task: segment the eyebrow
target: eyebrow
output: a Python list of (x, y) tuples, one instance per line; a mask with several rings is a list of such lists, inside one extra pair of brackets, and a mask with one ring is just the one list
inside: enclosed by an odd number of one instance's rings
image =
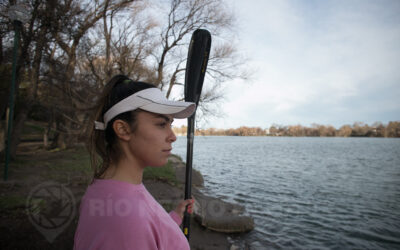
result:
[(162, 114), (158, 114), (157, 113), (156, 118), (162, 118), (167, 122), (171, 122), (171, 123), (175, 120), (173, 118), (171, 119), (167, 116)]

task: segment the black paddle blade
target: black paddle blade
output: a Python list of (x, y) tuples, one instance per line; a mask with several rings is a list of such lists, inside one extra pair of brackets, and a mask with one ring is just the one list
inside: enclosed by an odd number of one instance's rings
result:
[(195, 102), (197, 107), (200, 97), (203, 83), (208, 61), (210, 52), (211, 44), (211, 35), (209, 31), (202, 29), (197, 29), (192, 35), (188, 55), (186, 67), (185, 84), (185, 101), (190, 102)]

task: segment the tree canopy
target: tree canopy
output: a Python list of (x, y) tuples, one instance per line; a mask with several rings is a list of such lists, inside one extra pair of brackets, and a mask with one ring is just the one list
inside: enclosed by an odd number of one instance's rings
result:
[[(65, 148), (84, 138), (88, 127), (92, 109), (98, 95), (108, 80), (115, 74), (125, 74), (135, 80), (151, 82), (164, 91), (168, 98), (181, 99), (183, 95), (183, 84), (188, 46), (191, 34), (198, 28), (209, 29), (213, 36), (213, 44), (206, 77), (205, 86), (201, 100), (200, 112), (206, 114), (223, 95), (219, 88), (227, 81), (236, 78), (246, 78), (248, 74), (243, 66), (243, 61), (234, 45), (235, 35), (233, 31), (235, 17), (222, 0), (177, 0), (161, 1), (105, 0), (82, 1), (78, 0), (24, 0), (17, 3), (24, 4), (31, 14), (29, 20), (22, 25), (17, 70), (18, 74), (17, 89), (16, 121), (13, 131), (12, 151), (15, 156), (15, 151), (24, 122), (30, 117), (47, 122), (47, 132), (55, 132), (52, 147)], [(14, 26), (7, 13), (8, 8), (17, 1), (2, 1), (0, 8), (0, 70), (2, 74), (0, 81), (0, 95), (6, 97), (8, 93)], [(0, 116), (4, 122), (7, 103), (2, 101), (0, 105)]]

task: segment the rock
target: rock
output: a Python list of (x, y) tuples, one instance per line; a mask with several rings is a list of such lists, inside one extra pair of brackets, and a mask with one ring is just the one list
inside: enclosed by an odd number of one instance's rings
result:
[[(194, 169), (192, 169), (192, 185), (196, 187), (203, 187), (204, 185), (204, 181), (203, 177), (200, 172)], [(176, 168), (175, 170), (175, 174), (178, 181), (182, 183), (185, 183), (186, 173), (186, 169), (184, 168)]]
[(216, 198), (210, 197), (203, 194), (196, 189), (193, 190), (193, 195), (196, 201), (194, 209), (194, 217), (197, 222), (203, 226), (211, 230), (219, 232), (230, 233), (237, 233), (246, 232), (250, 231), (254, 229), (254, 222), (253, 218), (245, 214), (245, 209), (241, 206), (236, 204), (232, 204), (221, 200)]
[(185, 166), (185, 165), (180, 157), (176, 155), (173, 154), (169, 156), (168, 160), (173, 163), (173, 165), (176, 167), (180, 167), (176, 165), (181, 165)]
[[(178, 156), (172, 155), (169, 159), (173, 164), (174, 169), (177, 180), (182, 183), (185, 183), (186, 170), (186, 166)], [(192, 169), (192, 184), (193, 186), (202, 187), (204, 186), (204, 180), (202, 174), (198, 171), (194, 169)]]
[[(200, 192), (196, 187), (202, 187), (204, 183), (203, 177), (199, 171), (193, 169), (192, 174), (192, 183), (194, 187), (192, 189), (192, 195), (196, 201), (193, 213), (194, 215), (194, 219), (202, 226), (214, 231), (226, 233), (236, 233), (247, 232), (254, 229), (254, 219), (247, 215), (246, 216), (244, 207), (239, 205), (226, 202), (219, 199), (207, 196)], [(168, 159), (172, 162), (178, 182), (185, 183), (185, 178), (186, 166), (178, 156), (173, 155)]]
[(230, 250), (240, 250), (239, 246), (233, 245), (231, 245)]

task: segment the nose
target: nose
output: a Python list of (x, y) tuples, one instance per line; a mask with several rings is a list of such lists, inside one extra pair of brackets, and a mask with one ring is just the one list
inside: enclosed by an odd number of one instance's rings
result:
[(176, 141), (177, 138), (175, 134), (172, 129), (171, 127), (170, 132), (170, 133), (168, 137), (168, 142), (172, 143)]

